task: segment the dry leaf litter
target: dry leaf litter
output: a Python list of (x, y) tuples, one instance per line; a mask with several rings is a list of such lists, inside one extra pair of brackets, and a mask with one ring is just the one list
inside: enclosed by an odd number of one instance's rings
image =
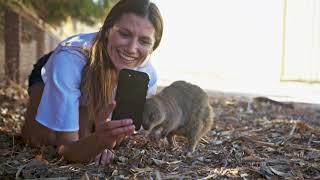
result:
[(232, 178), (243, 179), (320, 179), (320, 109), (318, 105), (277, 102), (264, 97), (249, 98), (244, 96), (219, 93), (211, 93), (211, 103), (217, 116), (217, 127), (211, 131), (201, 141), (192, 157), (187, 157), (185, 152), (186, 142), (184, 138), (178, 138), (178, 146), (174, 148), (170, 147), (165, 139), (158, 142), (152, 141), (146, 137), (146, 132), (141, 131), (134, 135), (128, 140), (115, 149), (116, 157), (112, 164), (104, 166), (92, 163), (74, 164), (69, 164), (57, 156), (55, 148), (50, 146), (38, 148), (32, 148), (24, 144), (20, 136), (21, 127), (24, 121), (23, 115), (26, 110), (28, 98), (26, 89), (12, 82), (1, 82), (0, 88), (0, 179), (32, 179), (36, 178), (49, 179), (174, 179), (228, 179)]

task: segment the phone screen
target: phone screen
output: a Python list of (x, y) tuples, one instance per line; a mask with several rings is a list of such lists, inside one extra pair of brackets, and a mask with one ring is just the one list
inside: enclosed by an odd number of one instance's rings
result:
[(117, 88), (115, 99), (116, 103), (116, 107), (112, 114), (112, 120), (118, 120), (126, 118), (131, 118), (137, 130), (139, 130), (141, 126), (142, 116), (148, 88), (149, 78), (148, 74), (138, 71), (126, 69), (122, 69), (119, 74), (119, 78)]

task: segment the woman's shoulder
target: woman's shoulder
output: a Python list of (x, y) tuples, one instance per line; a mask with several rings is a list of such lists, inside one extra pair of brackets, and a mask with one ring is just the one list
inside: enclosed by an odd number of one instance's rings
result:
[(150, 61), (147, 61), (149, 62), (143, 64), (143, 66), (138, 66), (136, 70), (139, 71), (144, 72), (148, 74), (150, 80), (149, 82), (149, 86), (152, 85), (156, 84), (157, 80), (157, 74), (156, 70), (153, 65), (152, 65)]
[(152, 65), (150, 61), (146, 63), (142, 66), (138, 66), (136, 70), (139, 71), (144, 72), (149, 74), (150, 77), (150, 75), (155, 76), (156, 74), (156, 70), (153, 65)]
[[(47, 79), (48, 73), (57, 69), (60, 74), (66, 74), (82, 72), (83, 69), (87, 61), (92, 42), (93, 42), (97, 33), (89, 33), (87, 34), (79, 34), (66, 39), (66, 40), (62, 41), (49, 57), (48, 62), (44, 66), (41, 71), (42, 77), (44, 81)], [(75, 76), (70, 76), (73, 77)]]
[(65, 46), (77, 46), (82, 45), (87, 46), (93, 43), (93, 42), (95, 38), (97, 33), (95, 32), (91, 33), (83, 33), (72, 36), (64, 40), (60, 43), (60, 45)]
[(95, 32), (91, 33), (83, 33), (73, 36), (70, 37), (64, 40), (58, 45), (57, 49), (68, 50), (74, 50), (79, 51), (87, 55), (89, 54), (90, 50), (95, 39), (97, 33)]

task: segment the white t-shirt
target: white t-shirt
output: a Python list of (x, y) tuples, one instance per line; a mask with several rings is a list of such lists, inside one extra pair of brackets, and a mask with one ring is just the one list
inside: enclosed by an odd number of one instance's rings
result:
[[(42, 78), (45, 84), (44, 89), (37, 113), (36, 120), (41, 124), (53, 130), (57, 131), (70, 132), (79, 130), (79, 109), (81, 96), (80, 87), (83, 69), (87, 62), (88, 56), (87, 56), (96, 35), (96, 33), (92, 33), (88, 34), (80, 34), (67, 39), (59, 44), (41, 71)], [(157, 85), (157, 73), (149, 61), (140, 66), (136, 70), (144, 72), (148, 74), (150, 78), (147, 97), (154, 95), (156, 93)]]

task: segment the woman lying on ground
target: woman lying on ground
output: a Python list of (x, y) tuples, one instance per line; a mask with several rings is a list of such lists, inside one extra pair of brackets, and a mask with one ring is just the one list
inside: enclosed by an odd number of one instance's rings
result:
[(96, 162), (102, 164), (109, 163), (113, 157), (112, 149), (126, 137), (131, 135), (135, 128), (131, 119), (123, 119), (115, 121), (110, 121), (111, 114), (116, 105), (114, 98), (118, 75), (119, 71), (124, 68), (132, 69), (148, 73), (150, 79), (149, 83), (148, 96), (155, 94), (157, 81), (156, 73), (149, 60), (151, 54), (159, 45), (163, 30), (163, 22), (159, 11), (155, 4), (145, 0), (120, 0), (111, 10), (106, 18), (100, 31), (96, 33), (80, 34), (69, 38), (61, 42), (53, 52), (41, 58), (35, 66), (29, 78), (29, 103), (25, 117), (26, 121), (22, 130), (22, 135), (25, 140), (35, 146), (44, 145), (57, 145), (59, 154), (65, 159), (72, 162), (84, 162), (96, 159)]

